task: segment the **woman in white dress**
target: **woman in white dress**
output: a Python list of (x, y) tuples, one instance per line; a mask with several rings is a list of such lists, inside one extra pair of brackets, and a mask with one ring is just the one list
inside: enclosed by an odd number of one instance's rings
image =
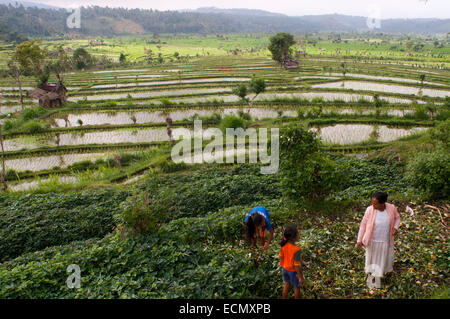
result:
[(387, 273), (392, 272), (393, 268), (394, 254), (394, 237), (397, 233), (400, 222), (400, 216), (394, 205), (387, 203), (387, 194), (383, 192), (377, 192), (372, 197), (372, 205), (367, 208), (360, 226), (356, 248), (360, 250), (363, 243), (366, 248), (365, 272), (375, 277), (381, 278)]

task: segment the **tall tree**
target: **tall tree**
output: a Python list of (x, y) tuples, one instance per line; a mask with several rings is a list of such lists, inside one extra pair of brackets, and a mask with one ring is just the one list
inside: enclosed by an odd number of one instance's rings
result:
[(36, 41), (28, 41), (21, 43), (16, 46), (12, 56), (12, 60), (18, 63), (25, 73), (39, 77), (43, 74), (45, 63), (46, 65), (46, 51), (40, 47), (40, 41), (38, 40)]
[(292, 50), (291, 46), (295, 44), (294, 38), (292, 34), (286, 33), (278, 33), (270, 38), (270, 43), (268, 48), (272, 55), (273, 60), (277, 61), (282, 65), (287, 58), (292, 54)]
[(8, 64), (9, 72), (12, 77), (14, 77), (17, 83), (19, 91), (19, 100), (21, 107), (22, 111), (24, 109), (23, 96), (23, 92), (22, 88), (21, 79), (22, 71), (18, 63), (12, 59), (8, 62)]
[(40, 78), (43, 76), (43, 67), (45, 64), (45, 60), (46, 56), (45, 51), (39, 45), (41, 41), (29, 41), (18, 44), (15, 48), (10, 61), (8, 62), (8, 66), (11, 74), (16, 80), (18, 85), (20, 97), (20, 102), (22, 110), (24, 109), (23, 98), (23, 93), (21, 81), (21, 75), (34, 75)]
[[(254, 76), (253, 76), (249, 84), (249, 88), (250, 92), (255, 93), (255, 96), (253, 97), (249, 103), (249, 108), (253, 106), (253, 102), (259, 94), (264, 92), (266, 88), (266, 84), (265, 83), (264, 78), (258, 78)], [(250, 108), (249, 111), (250, 113)]]
[(85, 68), (91, 65), (92, 61), (92, 58), (88, 52), (83, 48), (79, 48), (74, 51), (73, 56), (74, 63), (76, 68), (80, 70)]
[(70, 67), (70, 59), (67, 54), (62, 45), (61, 45), (57, 47), (57, 54), (56, 59), (50, 60), (47, 65), (46, 67), (48, 71), (53, 72), (54, 72), (59, 81), (62, 82), (64, 81), (64, 75)]

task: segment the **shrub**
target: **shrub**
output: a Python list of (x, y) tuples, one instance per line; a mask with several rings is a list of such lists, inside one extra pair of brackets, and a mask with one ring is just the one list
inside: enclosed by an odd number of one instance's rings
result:
[(407, 164), (405, 177), (412, 187), (422, 192), (422, 195), (427, 198), (434, 199), (448, 199), (450, 192), (450, 187), (448, 182), (450, 179), (450, 153), (445, 149), (439, 147), (430, 152), (422, 152), (415, 155)]
[(16, 180), (17, 178), (17, 174), (15, 170), (13, 169), (7, 169), (5, 176), (5, 179), (8, 180)]
[(121, 166), (127, 166), (131, 164), (132, 162), (138, 158), (138, 156), (134, 154), (130, 153), (121, 153), (120, 156), (120, 160)]
[(29, 121), (23, 125), (23, 132), (26, 133), (31, 133), (29, 134), (37, 133), (41, 132), (48, 128), (48, 123), (42, 124), (44, 123), (33, 121)]
[(167, 98), (161, 98), (160, 101), (162, 105), (163, 106), (168, 107), (166, 106), (170, 106), (174, 103), (172, 102)]
[(95, 163), (96, 166), (105, 165), (106, 163), (104, 159), (100, 158), (96, 160)]
[(324, 197), (332, 190), (337, 187), (341, 178), (338, 173), (335, 163), (330, 159), (322, 155), (319, 151), (319, 140), (315, 132), (311, 132), (300, 126), (292, 126), (284, 129), (280, 137), (280, 158), (281, 186), (284, 195), (290, 198), (295, 199), (310, 197), (315, 199)]
[(70, 168), (75, 171), (82, 171), (87, 169), (90, 168), (94, 167), (94, 165), (91, 161), (87, 160), (84, 161), (76, 162), (71, 165)]
[(443, 143), (445, 146), (449, 146), (450, 140), (450, 119), (448, 119), (430, 130), (430, 136), (434, 139), (438, 140), (438, 141)]
[(247, 93), (247, 89), (246, 85), (241, 83), (242, 84), (238, 84), (232, 91), (232, 95), (233, 94), (239, 97), (241, 100), (248, 101), (248, 100), (246, 97)]
[(120, 212), (118, 216), (121, 223), (121, 227), (123, 227), (125, 231), (130, 232), (133, 234), (138, 233), (143, 233), (149, 230), (154, 230), (156, 226), (158, 220), (157, 218), (158, 214), (163, 213), (163, 212), (150, 205), (150, 200), (148, 194), (143, 193), (139, 193), (128, 197), (125, 201), (121, 203), (120, 208)]
[(156, 165), (160, 168), (161, 171), (165, 173), (169, 173), (186, 169), (187, 165), (187, 164), (183, 162), (179, 163), (176, 163), (172, 161), (168, 161), (167, 159), (163, 158), (159, 160)]
[(237, 128), (241, 128), (246, 129), (247, 125), (246, 126), (246, 121), (242, 118), (238, 117), (234, 115), (228, 115), (224, 117), (221, 122), (221, 128), (224, 132), (227, 128), (232, 128), (236, 129)]
[(446, 109), (443, 108), (438, 111), (436, 116), (436, 120), (440, 120), (444, 121), (450, 118), (450, 111), (447, 107)]
[(21, 115), (24, 121), (29, 121), (29, 120), (37, 118), (46, 112), (45, 108), (42, 107), (42, 106), (39, 106), (31, 108), (26, 108)]
[(251, 115), (249, 113), (242, 111), (244, 110), (239, 110), (238, 112), (238, 116), (243, 119), (247, 121), (250, 121), (251, 119)]
[(424, 106), (418, 106), (415, 111), (414, 113), (414, 117), (419, 120), (427, 120), (429, 118), (428, 113)]
[(314, 106), (307, 112), (306, 117), (313, 118), (317, 118), (321, 117), (322, 113), (322, 106), (316, 107), (318, 106)]
[(5, 120), (2, 126), (5, 131), (9, 131), (13, 129), (14, 127), (15, 121), (13, 121), (8, 119), (6, 120)]

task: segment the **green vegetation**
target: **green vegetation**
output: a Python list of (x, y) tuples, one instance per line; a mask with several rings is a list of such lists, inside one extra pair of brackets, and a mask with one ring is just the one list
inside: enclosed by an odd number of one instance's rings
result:
[[(448, 207), (448, 151), (450, 90), (448, 41), (441, 35), (432, 36), (347, 33), (294, 33), (276, 54), (290, 54), (301, 62), (297, 70), (286, 71), (271, 59), (270, 34), (225, 34), (225, 22), (193, 13), (171, 13), (98, 8), (102, 13), (118, 13), (128, 30), (116, 30), (108, 18), (99, 26), (95, 9), (84, 9), (90, 20), (80, 31), (80, 38), (52, 37), (18, 47), (34, 48), (23, 66), (17, 61), (16, 68), (5, 69), (15, 49), (11, 44), (0, 43), (0, 86), (2, 93), (0, 116), (8, 192), (0, 192), (0, 298), (280, 298), (282, 285), (278, 256), (282, 228), (288, 224), (299, 225), (306, 289), (302, 292), (304, 298), (417, 298), (446, 297), (448, 263), (446, 218), (440, 216)], [(203, 128), (280, 128), (280, 172), (263, 176), (260, 164), (189, 164), (172, 162), (169, 134), (181, 127), (192, 129), (194, 120), (203, 120)], [(386, 191), (401, 214), (402, 223), (395, 245), (394, 272), (382, 289), (367, 289), (363, 254), (353, 248), (363, 213), (375, 191)], [(251, 251), (242, 238), (244, 215), (257, 204), (269, 209), (276, 234), (268, 251)], [(56, 81), (61, 78), (68, 89), (69, 102), (59, 108), (44, 109), (25, 94), (41, 80)], [(30, 19), (15, 24), (20, 7), (6, 10), (0, 5), (0, 15), (34, 38), (60, 22), (61, 11), (55, 10), (44, 29), (29, 30), (35, 16), (48, 17), (50, 11), (30, 9)], [(79, 264), (82, 274), (81, 289), (66, 288), (67, 265)], [(367, 83), (356, 91), (339, 85), (343, 81)], [(180, 34), (181, 29), (190, 32), (219, 28), (216, 34)], [(139, 35), (157, 24), (161, 33)], [(43, 62), (32, 58), (40, 53), (36, 44), (47, 54)], [(253, 31), (256, 20), (250, 19), (246, 27)], [(415, 210), (414, 217), (405, 211), (407, 205)], [(115, 33), (136, 35), (105, 37)], [(165, 30), (176, 30), (177, 34), (164, 34)], [(262, 19), (271, 28), (272, 19)], [(181, 27), (178, 17), (186, 17)], [(129, 24), (130, 14), (136, 24)], [(84, 38), (85, 34), (101, 36)]]
[(340, 174), (339, 170), (331, 160), (319, 152), (319, 144), (320, 142), (315, 133), (308, 131), (301, 127), (285, 128), (280, 137), (281, 158), (282, 158), (281, 164), (282, 186), (284, 194), (287, 198), (296, 199), (303, 199), (310, 198), (317, 200), (326, 196), (330, 191), (339, 187), (339, 182), (344, 178)]

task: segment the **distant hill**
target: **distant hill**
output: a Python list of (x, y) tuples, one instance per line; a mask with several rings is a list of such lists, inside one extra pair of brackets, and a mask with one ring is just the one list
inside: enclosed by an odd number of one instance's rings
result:
[[(243, 9), (222, 9), (211, 7), (200, 8), (195, 10), (173, 11), (164, 11), (137, 9), (113, 8), (93, 6), (81, 8), (81, 29), (69, 29), (65, 23), (69, 14), (64, 8), (45, 8), (33, 6), (28, 7), (22, 6), (17, 7), (13, 6), (0, 5), (0, 25), (8, 26), (10, 32), (26, 36), (61, 36), (69, 33), (73, 35), (108, 36), (128, 34), (163, 33), (195, 33), (210, 34), (239, 33), (314, 32), (355, 32), (414, 33), (428, 34), (445, 33), (450, 32), (450, 19), (396, 19), (382, 20), (380, 29), (369, 30), (366, 22), (367, 18), (335, 14), (327, 15), (291, 16), (259, 10)], [(6, 32), (0, 27), (0, 36)]]
[(255, 9), (235, 8), (229, 9), (225, 9), (214, 7), (201, 7), (196, 9), (186, 9), (178, 10), (176, 11), (183, 12), (208, 13), (228, 14), (233, 15), (240, 15), (249, 16), (256, 17), (254, 16), (263, 17), (281, 17), (286, 15), (279, 13), (275, 13), (267, 11)]

